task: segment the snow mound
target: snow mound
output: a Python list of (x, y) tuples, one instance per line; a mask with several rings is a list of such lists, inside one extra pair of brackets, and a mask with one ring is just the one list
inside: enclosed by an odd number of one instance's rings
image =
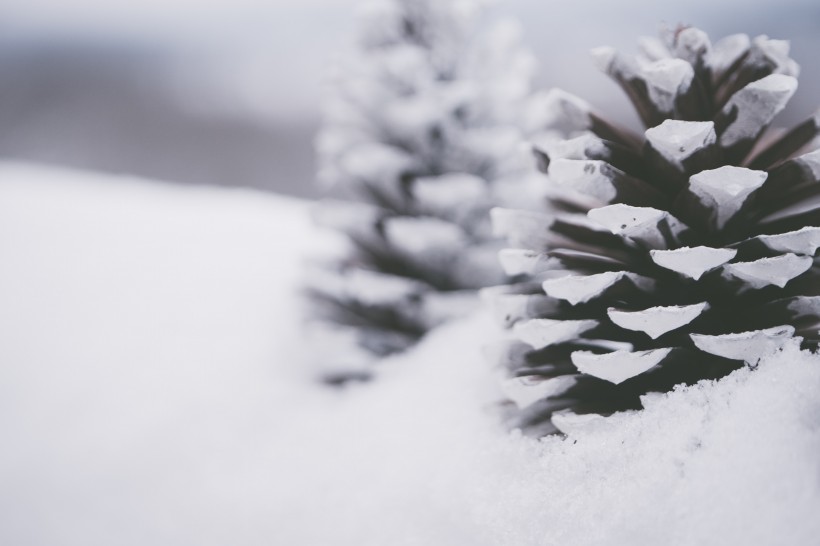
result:
[[(497, 420), (495, 377), (482, 360), (475, 342), (493, 335), (489, 319), (481, 315), (437, 330), (414, 352), (385, 363), (378, 381), (340, 393), (327, 409), (315, 411), (292, 424), (298, 436), (283, 435), (283, 451), (290, 454), (285, 490), (309, 494), (308, 504), (282, 504), (281, 529), (289, 543), (363, 545), (398, 544), (530, 545), (667, 544), (813, 544), (820, 529), (820, 466), (817, 455), (820, 444), (820, 359), (792, 346), (762, 362), (757, 370), (743, 369), (719, 382), (707, 382), (648, 397), (645, 411), (620, 413), (612, 417), (568, 420), (569, 437), (538, 440), (503, 431)], [(297, 439), (318, 428), (323, 431), (311, 449)]]
[(383, 362), (374, 381), (333, 391), (313, 383), (299, 332), (301, 260), (318, 243), (303, 202), (246, 191), (170, 187), (154, 183), (14, 165), (0, 165), (0, 439), (0, 544), (65, 545), (439, 545), (810, 545), (820, 534), (820, 358), (789, 345), (751, 370), (744, 368), (725, 378), (645, 398), (646, 409), (605, 418), (564, 419), (569, 437), (539, 440), (506, 431), (500, 422), (499, 377), (482, 356), (482, 343), (499, 335), (484, 312), (435, 330), (413, 351)]

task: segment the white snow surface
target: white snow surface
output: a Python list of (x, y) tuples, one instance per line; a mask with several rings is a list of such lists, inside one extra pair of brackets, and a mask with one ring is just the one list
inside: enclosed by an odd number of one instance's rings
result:
[(570, 437), (536, 440), (505, 431), (498, 420), (498, 377), (482, 358), (481, 344), (499, 335), (484, 313), (437, 329), (413, 351), (382, 363), (376, 381), (335, 391), (314, 384), (299, 335), (301, 257), (321, 243), (310, 229), (306, 203), (242, 190), (183, 188), (129, 179), (2, 164), (0, 176), (0, 543), (35, 545), (358, 545), (725, 545), (815, 544), (820, 528), (820, 358), (789, 346), (754, 369), (646, 399), (646, 410), (597, 419), (569, 420)]

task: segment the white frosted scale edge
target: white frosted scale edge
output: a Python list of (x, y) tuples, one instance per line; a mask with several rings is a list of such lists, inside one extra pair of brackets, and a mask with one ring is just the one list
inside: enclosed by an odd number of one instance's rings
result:
[(395, 247), (409, 254), (421, 254), (436, 249), (450, 249), (463, 248), (469, 239), (463, 229), (456, 224), (432, 217), (396, 217), (386, 218), (383, 223), (385, 236)]
[[(792, 163), (810, 176), (812, 180), (816, 181), (820, 180), (820, 148), (818, 148), (794, 158), (788, 161), (788, 163)], [(820, 109), (813, 115), (812, 119), (816, 127), (820, 127)]]
[(757, 237), (762, 243), (772, 250), (809, 256), (813, 256), (820, 247), (820, 227), (808, 226), (798, 230), (781, 234), (773, 235), (762, 235)]
[(714, 127), (714, 123), (710, 121), (702, 122), (667, 119), (659, 125), (645, 130), (645, 137), (655, 151), (679, 169), (683, 169), (682, 162), (697, 152), (715, 144), (717, 139)]
[(695, 27), (682, 28), (676, 35), (675, 42), (675, 52), (677, 56), (689, 63), (695, 63), (702, 56), (707, 58), (712, 49), (712, 45), (707, 33)]
[(696, 347), (705, 352), (733, 360), (742, 360), (748, 363), (755, 363), (760, 359), (772, 354), (781, 348), (794, 334), (795, 330), (793, 326), (785, 325), (766, 329), (739, 333), (719, 335), (689, 334)]
[(820, 296), (795, 296), (787, 306), (787, 309), (795, 314), (797, 319), (807, 316), (820, 316)]
[(657, 61), (645, 66), (642, 73), (646, 81), (650, 100), (661, 112), (669, 113), (674, 112), (676, 99), (678, 95), (686, 92), (691, 85), (694, 78), (694, 70), (690, 63), (681, 59), (671, 58)]
[(656, 249), (666, 249), (670, 243), (666, 240), (666, 233), (670, 234), (675, 241), (688, 227), (668, 212), (650, 207), (639, 207), (618, 203), (590, 210), (587, 215), (591, 220), (609, 229), (611, 233), (624, 236)]
[(482, 291), (481, 296), (485, 301), (489, 301), (493, 314), (501, 325), (509, 327), (519, 321), (529, 319), (555, 311), (558, 304), (555, 300), (539, 294), (493, 294), (489, 292)]
[(789, 57), (790, 48), (790, 44), (788, 40), (771, 39), (764, 35), (754, 37), (752, 44), (758, 54), (768, 59), (769, 63), (774, 65), (773, 73), (797, 77), (799, 76), (800, 70), (798, 63)]
[(652, 290), (655, 285), (652, 279), (628, 272), (605, 272), (600, 274), (586, 275), (571, 275), (547, 280), (542, 283), (543, 290), (549, 296), (567, 301), (573, 305), (586, 302), (602, 295), (610, 288), (623, 279), (628, 279), (638, 288), (644, 290)]
[(540, 273), (554, 269), (560, 265), (560, 261), (545, 254), (536, 251), (525, 249), (503, 249), (498, 252), (498, 258), (504, 272), (508, 275), (513, 276), (525, 274), (528, 275), (537, 275)]
[(542, 319), (533, 319), (528, 321), (519, 322), (513, 328), (513, 335), (521, 341), (528, 344), (537, 350), (552, 345), (576, 339), (583, 333), (596, 327), (599, 323), (595, 320), (590, 319), (584, 320), (564, 320)]
[(571, 375), (564, 375), (558, 377), (546, 379), (530, 376), (508, 378), (502, 382), (501, 387), (502, 393), (520, 409), (524, 409), (541, 400), (558, 395), (568, 390), (577, 383), (577, 376)]
[(588, 129), (591, 125), (590, 115), (591, 107), (586, 101), (572, 94), (558, 88), (554, 88), (544, 93), (540, 93), (533, 97), (531, 104), (532, 115), (538, 120), (538, 124), (543, 127), (551, 127), (560, 130), (581, 130)]
[(583, 160), (557, 159), (550, 162), (548, 174), (554, 183), (567, 187), (606, 203), (610, 202), (616, 198), (617, 190), (613, 184), (613, 178), (617, 171), (609, 164), (600, 160)]
[(813, 258), (809, 256), (800, 256), (790, 253), (784, 255), (747, 262), (741, 262), (724, 265), (722, 276), (727, 279), (736, 278), (745, 282), (744, 288), (759, 289), (770, 285), (774, 285), (783, 288), (791, 280), (805, 272), (812, 267)]
[(602, 156), (605, 152), (605, 146), (601, 139), (590, 133), (585, 134), (571, 139), (558, 139), (540, 143), (537, 147), (549, 156), (551, 161), (558, 159), (573, 159), (580, 160), (587, 159), (590, 152)]
[(617, 351), (601, 354), (597, 354), (587, 351), (576, 351), (571, 354), (572, 362), (581, 372), (610, 382), (616, 385), (647, 371), (654, 367), (664, 360), (672, 350), (672, 347), (652, 350), (634, 352), (624, 351)]
[(734, 121), (724, 130), (719, 139), (720, 145), (727, 148), (745, 140), (754, 139), (763, 127), (767, 126), (772, 120), (785, 106), (796, 90), (798, 84), (796, 78), (781, 74), (772, 74), (751, 83), (734, 94), (723, 109), (722, 114), (728, 116), (734, 116)]
[(358, 300), (365, 304), (377, 306), (386, 305), (402, 305), (429, 291), (429, 287), (418, 281), (361, 269), (349, 269), (340, 274), (330, 274), (330, 272), (316, 271), (310, 284), (324, 293), (345, 299), (350, 298)]
[(671, 57), (671, 53), (665, 44), (658, 38), (654, 36), (640, 36), (637, 41), (639, 52), (644, 61), (651, 62)]
[(652, 339), (656, 339), (666, 333), (677, 329), (691, 322), (710, 307), (707, 302), (684, 306), (660, 306), (638, 311), (624, 311), (609, 307), (607, 313), (613, 323), (625, 329), (644, 332)]
[(707, 65), (718, 75), (722, 74), (726, 70), (730, 67), (743, 55), (748, 51), (751, 45), (751, 40), (747, 34), (733, 34), (725, 37), (719, 40), (714, 44), (710, 53), (706, 58)]
[(455, 208), (462, 207), (466, 203), (478, 203), (487, 197), (489, 192), (487, 182), (479, 177), (463, 173), (448, 173), (442, 175), (430, 177), (421, 177), (414, 180), (412, 187), (412, 191), (416, 199), (426, 207), (435, 210), (448, 212)]
[(596, 47), (590, 50), (590, 56), (595, 67), (602, 72), (606, 73), (610, 73), (614, 62), (618, 54), (614, 47), (608, 46), (599, 46), (601, 47)]
[(541, 213), (530, 211), (496, 207), (490, 210), (490, 217), (494, 236), (506, 238), (512, 246), (536, 247), (544, 240), (553, 221), (551, 217)]
[(732, 166), (723, 166), (716, 169), (702, 171), (690, 177), (689, 191), (699, 199), (701, 203), (714, 211), (716, 227), (721, 228), (735, 215), (739, 212), (749, 196), (763, 185), (768, 176), (767, 172)]
[(684, 247), (672, 250), (650, 250), (650, 256), (654, 263), (660, 266), (691, 278), (697, 280), (705, 273), (728, 262), (735, 257), (737, 251), (733, 249), (699, 246), (695, 247)]

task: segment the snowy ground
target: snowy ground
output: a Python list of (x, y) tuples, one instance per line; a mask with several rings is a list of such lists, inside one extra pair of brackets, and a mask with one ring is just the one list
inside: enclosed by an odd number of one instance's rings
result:
[(495, 379), (481, 357), (480, 344), (496, 334), (483, 314), (434, 332), (416, 351), (385, 364), (377, 381), (338, 392), (313, 386), (298, 333), (300, 259), (312, 242), (304, 203), (248, 191), (187, 188), (6, 164), (0, 170), (0, 544), (49, 546), (202, 545), (498, 545), (817, 544), (820, 522), (820, 359), (790, 350), (720, 382), (684, 389), (650, 400), (646, 411), (594, 422), (565, 439), (537, 441), (504, 432), (495, 421)]

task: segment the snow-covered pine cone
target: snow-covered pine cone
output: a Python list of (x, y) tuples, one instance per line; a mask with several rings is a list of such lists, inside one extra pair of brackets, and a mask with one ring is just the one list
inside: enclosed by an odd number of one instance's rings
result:
[(518, 124), (531, 88), (534, 59), (520, 43), (517, 29), (508, 24), (494, 26), (489, 33), (477, 34), (472, 12), (481, 2), (454, 0), (376, 0), (367, 4), (357, 55), (342, 67), (327, 103), (325, 124), (318, 138), (320, 177), (336, 200), (327, 200), (314, 211), (317, 222), (343, 235), (348, 250), (317, 271), (308, 282), (314, 313), (325, 335), (316, 342), (330, 348), (321, 365), (326, 382), (340, 382), (369, 375), (371, 361), (409, 347), (433, 327), (475, 305), (477, 289), (506, 281), (496, 257), (500, 244), (491, 232), (487, 213), (493, 205), (508, 203), (506, 187), (535, 174)]
[(605, 414), (641, 407), (640, 396), (704, 379), (719, 378), (774, 351), (794, 337), (801, 337), (803, 347), (816, 348), (820, 339), (820, 269), (815, 255), (820, 242), (820, 150), (803, 153), (818, 133), (818, 115), (784, 133), (766, 130), (796, 90), (798, 65), (788, 56), (788, 42), (735, 34), (712, 44), (705, 33), (695, 28), (681, 28), (660, 40), (644, 40), (635, 59), (605, 47), (592, 51), (597, 64), (625, 90), (647, 129), (641, 138), (613, 125), (580, 98), (555, 90), (544, 104), (556, 127), (573, 138), (536, 145), (537, 160), (551, 180), (553, 215), (502, 209), (493, 210), (494, 228), (517, 248), (501, 251), (501, 262), (507, 272), (526, 279), (518, 285), (487, 291), (511, 334), (497, 354), (508, 374), (504, 390), (514, 404), (514, 424), (541, 433), (553, 433), (585, 419), (581, 414)]

